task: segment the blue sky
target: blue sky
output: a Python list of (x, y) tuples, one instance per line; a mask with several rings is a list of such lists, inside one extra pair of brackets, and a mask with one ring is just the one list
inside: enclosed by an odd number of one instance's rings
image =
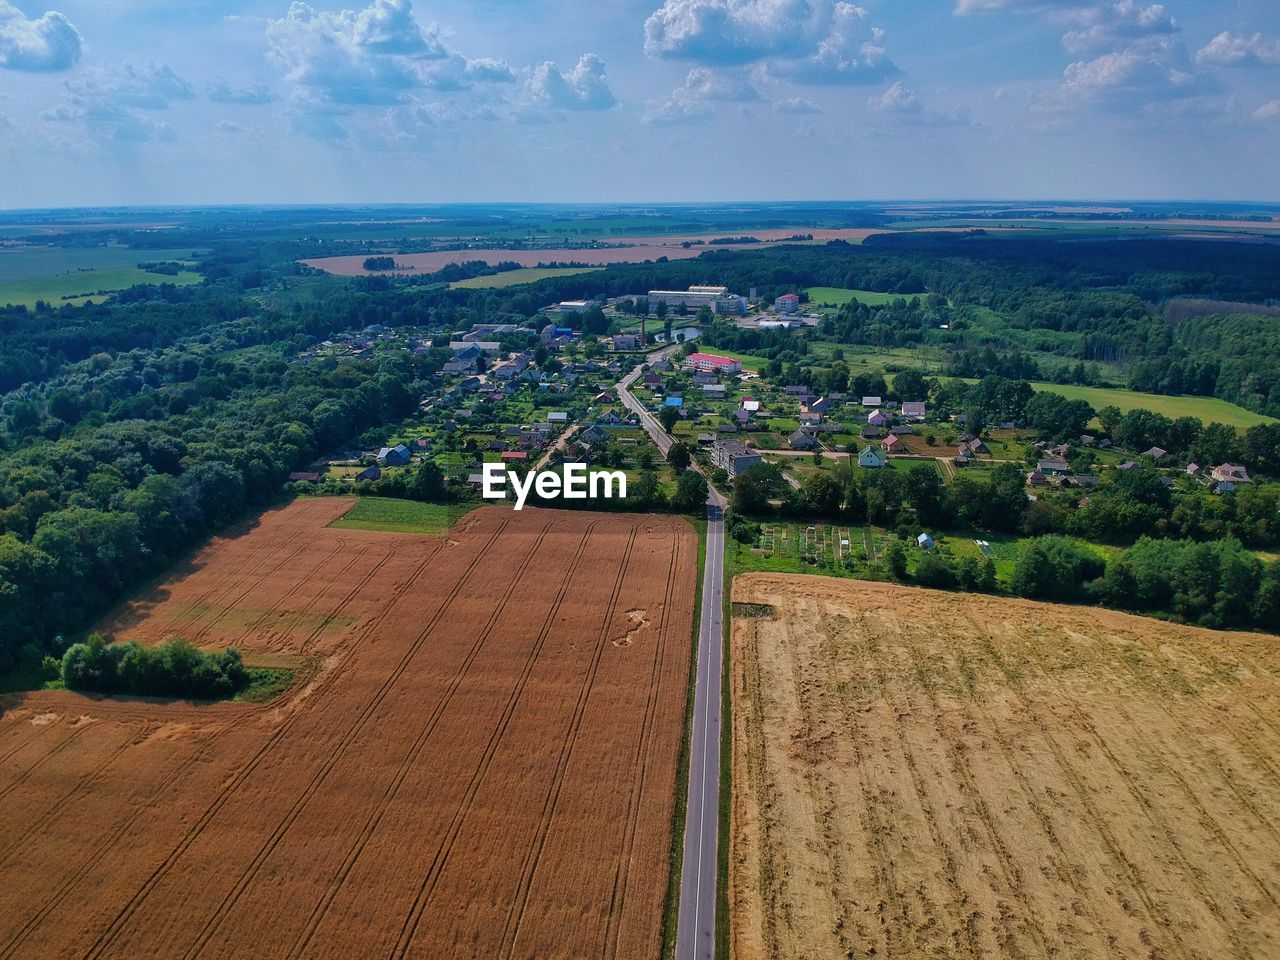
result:
[(1280, 5), (1271, 0), (867, 0), (369, 0), (293, 2), (286, 0), (0, 0), (0, 207), (173, 203), (532, 201), (676, 201), (752, 199), (972, 198), (1280, 199)]

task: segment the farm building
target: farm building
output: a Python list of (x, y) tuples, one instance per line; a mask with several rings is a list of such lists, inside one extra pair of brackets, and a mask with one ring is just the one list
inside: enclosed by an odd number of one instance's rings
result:
[(356, 474), (354, 479), (358, 481), (371, 480), (376, 480), (380, 478), (382, 472), (379, 466), (373, 465)]
[(932, 549), (936, 545), (933, 539), (928, 533), (922, 533), (918, 535), (917, 540), (918, 547), (922, 549)]
[(394, 447), (382, 447), (377, 456), (379, 463), (385, 466), (403, 466), (409, 463), (412, 455), (410, 450), (405, 444), (398, 444)]

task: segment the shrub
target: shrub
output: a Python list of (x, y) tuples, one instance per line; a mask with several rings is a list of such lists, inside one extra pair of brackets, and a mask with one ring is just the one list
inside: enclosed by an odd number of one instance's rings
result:
[(96, 633), (87, 642), (72, 645), (64, 655), (61, 666), (62, 679), (69, 689), (95, 692), (208, 699), (230, 697), (248, 686), (249, 676), (238, 650), (228, 649), (220, 653), (203, 653), (185, 640), (173, 639), (156, 648), (145, 647), (136, 642), (108, 643)]

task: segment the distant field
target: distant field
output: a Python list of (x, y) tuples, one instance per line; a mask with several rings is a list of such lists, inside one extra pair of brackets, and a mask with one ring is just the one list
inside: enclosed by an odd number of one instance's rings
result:
[(450, 289), (492, 289), (509, 287), (550, 278), (571, 276), (594, 272), (593, 268), (523, 268), (516, 270), (503, 272), (492, 276), (482, 276), (454, 282), (450, 284)]
[(813, 287), (806, 290), (811, 306), (841, 306), (855, 300), (870, 306), (880, 306), (899, 298), (909, 299), (913, 296), (926, 296), (924, 292), (909, 294), (898, 294), (830, 287)]
[(474, 509), (474, 504), (437, 504), (377, 497), (364, 497), (357, 500), (351, 510), (328, 525), (333, 528), (383, 531), (433, 535), (445, 532), (462, 516)]
[(1055, 384), (1035, 382), (1031, 384), (1036, 391), (1054, 392), (1072, 399), (1084, 399), (1097, 409), (1111, 404), (1125, 412), (1137, 408), (1148, 409), (1172, 418), (1187, 416), (1199, 418), (1206, 423), (1218, 422), (1244, 429), (1258, 424), (1275, 422), (1273, 418), (1264, 416), (1217, 398), (1193, 396), (1166, 396), (1119, 389)]
[[(1138, 408), (1151, 410), (1172, 418), (1187, 416), (1198, 418), (1205, 423), (1218, 422), (1244, 429), (1260, 424), (1275, 422), (1274, 418), (1255, 413), (1218, 398), (1195, 396), (1167, 396), (1113, 388), (1032, 382), (1032, 387), (1038, 391), (1057, 393), (1072, 399), (1084, 399), (1096, 409), (1112, 405), (1124, 412)], [(885, 379), (892, 385), (893, 375), (888, 374)], [(973, 383), (972, 378), (961, 378)]]
[(818, 577), (748, 574), (732, 583), (732, 814), (728, 863), (732, 956), (740, 960), (858, 957), (1273, 957), (1280, 930), (1275, 891), (1280, 890), (1280, 785), (1274, 763), (1280, 731), (1273, 719), (1280, 696), (1280, 657), (1273, 637), (1188, 628), (1106, 611)]
[(42, 300), (55, 307), (69, 305), (79, 306), (89, 302), (102, 302), (109, 293), (127, 289), (135, 285), (168, 283), (180, 286), (199, 284), (203, 278), (197, 273), (186, 271), (171, 276), (144, 271), (132, 266), (105, 269), (83, 270), (49, 276), (36, 277), (0, 284), (0, 305), (24, 305), (30, 308)]
[(135, 267), (141, 262), (175, 261), (189, 260), (193, 252), (190, 248), (150, 250), (113, 246), (78, 248), (21, 246), (0, 249), (0, 284), (79, 271), (102, 270), (124, 267)]

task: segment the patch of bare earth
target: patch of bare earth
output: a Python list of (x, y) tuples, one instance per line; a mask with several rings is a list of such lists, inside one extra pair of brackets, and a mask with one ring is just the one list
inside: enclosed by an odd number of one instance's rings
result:
[(1280, 647), (1276, 637), (1199, 630), (1110, 612), (815, 577), (752, 573), (734, 581), (736, 603), (772, 606), (772, 615), (735, 618), (732, 633), (734, 783), (731, 864), (732, 955), (737, 959), (868, 957), (1274, 958), (1280, 955)]

